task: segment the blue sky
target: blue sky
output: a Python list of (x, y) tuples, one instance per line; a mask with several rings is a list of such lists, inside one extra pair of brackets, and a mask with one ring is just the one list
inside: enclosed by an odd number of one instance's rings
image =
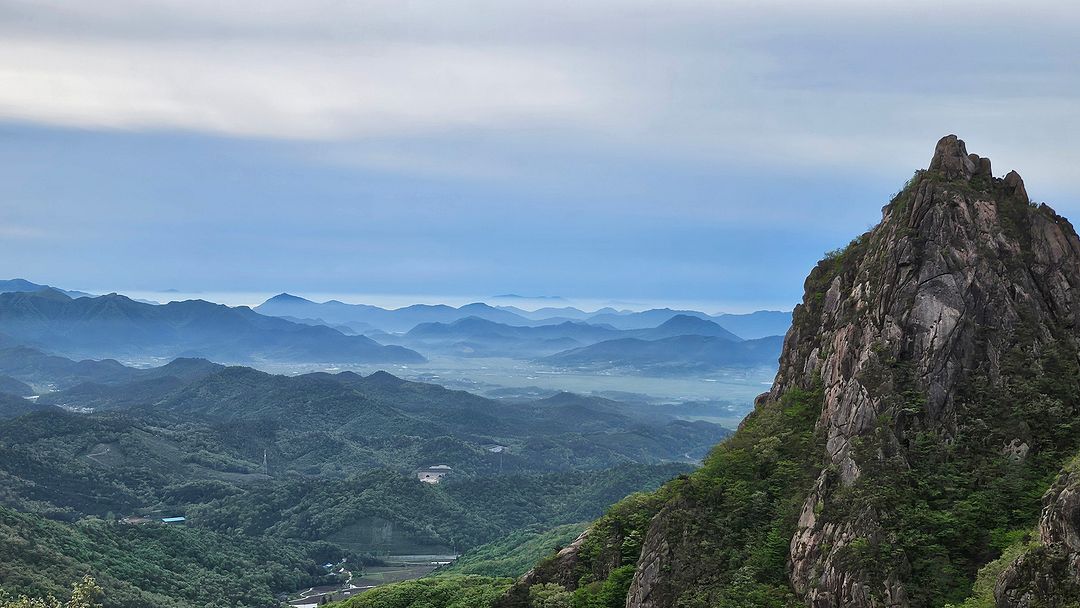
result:
[(877, 221), (882, 206), (915, 169), (926, 165), (936, 138), (953, 131), (968, 141), (969, 150), (992, 157), (997, 175), (1016, 167), (1033, 195), (1068, 215), (1080, 210), (1078, 162), (1080, 77), (1079, 10), (1057, 2), (1009, 8), (1000, 3), (862, 2), (338, 2), (0, 2), (0, 273), (82, 289), (414, 294), (481, 296), (508, 292), (627, 302), (704, 302), (718, 309), (789, 308), (800, 298), (803, 276), (824, 251), (842, 245)]

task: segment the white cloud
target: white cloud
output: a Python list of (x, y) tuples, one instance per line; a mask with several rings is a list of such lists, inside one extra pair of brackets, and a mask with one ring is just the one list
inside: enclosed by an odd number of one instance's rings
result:
[(585, 91), (589, 83), (578, 82), (555, 60), (527, 51), (414, 45), (308, 44), (301, 47), (280, 47), (268, 41), (240, 43), (226, 41), (203, 45), (170, 42), (137, 44), (107, 41), (80, 42), (6, 39), (0, 61), (0, 114), (9, 118), (72, 126), (136, 129), (191, 129), (232, 135), (324, 139), (342, 139), (385, 134), (405, 135), (471, 127), (526, 126), (537, 120), (586, 121), (598, 111)]
[[(187, 130), (237, 136), (329, 141), (438, 137), (462, 133), (516, 140), (576, 139), (604, 154), (794, 167), (847, 166), (889, 174), (924, 162), (935, 137), (955, 130), (978, 151), (983, 140), (1011, 152), (998, 167), (1036, 168), (1037, 177), (1060, 186), (1077, 185), (1067, 169), (1077, 159), (1048, 144), (1080, 138), (1080, 119), (1073, 110), (1080, 101), (1080, 43), (1074, 41), (1080, 9), (1061, 2), (1011, 3), (913, 1), (868, 3), (854, 0), (737, 2), (614, 0), (583, 2), (308, 1), (108, 0), (91, 3), (0, 0), (0, 119), (96, 129)], [(485, 159), (464, 159), (457, 153), (402, 155), (391, 147), (357, 157), (372, 166), (463, 169), (482, 166), (493, 174), (513, 172)]]

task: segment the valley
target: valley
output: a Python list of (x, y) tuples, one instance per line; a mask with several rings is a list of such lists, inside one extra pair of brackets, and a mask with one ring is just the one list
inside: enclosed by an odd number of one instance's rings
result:
[[(121, 561), (79, 552), (62, 559), (60, 546), (39, 545), (39, 551), (4, 562), (6, 587), (59, 595), (67, 570), (45, 578), (33, 574), (31, 563), (54, 560), (94, 572), (114, 606), (136, 606), (155, 598), (165, 606), (222, 599), (240, 606), (263, 606), (287, 595), (296, 606), (426, 574), (439, 562), (526, 528), (545, 529), (590, 519), (627, 493), (656, 487), (673, 476), (688, 472), (728, 430), (712, 421), (717, 407), (639, 399), (627, 402), (554, 390), (500, 394), (497, 399), (394, 376), (376, 366), (287, 363), (269, 367), (287, 375), (186, 357), (158, 366), (131, 367), (112, 360), (75, 360), (5, 341), (0, 351), (0, 371), (11, 391), (0, 405), (0, 504), (23, 514), (10, 522), (7, 537), (28, 541), (42, 525), (63, 537), (63, 529), (96, 529), (88, 545), (119, 534), (133, 548), (156, 542), (172, 546), (185, 536), (198, 547), (234, 539), (238, 547), (263, 542), (270, 551), (293, 551), (295, 577), (256, 580), (248, 596), (227, 595), (223, 586), (192, 586), (198, 570), (170, 560), (159, 578), (132, 581)], [(416, 471), (437, 464), (451, 472), (436, 484), (419, 482)], [(432, 381), (430, 370), (398, 369)], [(485, 385), (493, 394), (511, 387), (491, 382)], [(182, 518), (178, 524), (162, 525), (161, 518)], [(530, 374), (508, 362), (512, 374)]]
[(721, 369), (702, 375), (644, 376), (625, 370), (614, 369), (601, 372), (556, 367), (540, 362), (507, 358), (467, 358), (433, 355), (424, 363), (388, 366), (334, 364), (330, 366), (313, 364), (303, 365), (263, 363), (259, 368), (276, 373), (287, 374), (350, 371), (366, 374), (388, 367), (397, 376), (411, 380), (438, 384), (454, 389), (467, 391), (494, 399), (528, 399), (545, 398), (562, 391), (607, 398), (627, 403), (647, 404), (661, 408), (673, 404), (697, 404), (699, 413), (687, 415), (709, 419), (730, 427), (736, 425), (750, 409), (754, 398), (769, 388), (776, 370), (773, 366)]

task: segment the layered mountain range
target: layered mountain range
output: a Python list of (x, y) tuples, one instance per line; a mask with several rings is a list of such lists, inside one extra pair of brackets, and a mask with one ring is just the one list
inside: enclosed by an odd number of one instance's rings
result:
[[(745, 340), (701, 312), (658, 309), (636, 313), (611, 311), (579, 312), (582, 319), (526, 318), (526, 311), (494, 307), (479, 303), (459, 307), (418, 305), (393, 310), (331, 301), (319, 304), (283, 293), (253, 310), (193, 300), (157, 304), (133, 300), (118, 294), (91, 296), (16, 279), (0, 282), (0, 347), (25, 346), (71, 358), (108, 359), (155, 363), (178, 357), (203, 358), (239, 363), (270, 364), (278, 363), (403, 364), (424, 362), (426, 354), (452, 358), (501, 357), (578, 370), (668, 375), (707, 372), (725, 368), (772, 366), (779, 351), (779, 337)], [(754, 332), (775, 328), (788, 314), (763, 311), (746, 315), (727, 315), (723, 318)], [(390, 333), (401, 326), (409, 329), (402, 333)], [(618, 326), (596, 320), (613, 320)]]
[(790, 313), (777, 311), (758, 311), (751, 313), (709, 315), (700, 311), (659, 308), (635, 312), (605, 308), (589, 312), (572, 307), (547, 307), (531, 311), (512, 306), (492, 306), (479, 302), (459, 306), (418, 304), (395, 309), (389, 309), (363, 304), (349, 304), (334, 300), (319, 303), (283, 292), (253, 309), (259, 313), (293, 320), (348, 328), (361, 333), (372, 331), (399, 333), (407, 332), (422, 324), (451, 324), (472, 318), (515, 327), (556, 325), (568, 322), (582, 323), (619, 330), (636, 330), (654, 328), (676, 317), (691, 317), (714, 322), (745, 340), (782, 334), (790, 324)]
[(193, 300), (157, 305), (140, 302), (115, 294), (93, 297), (73, 297), (57, 289), (46, 288), (38, 291), (19, 291), (0, 293), (0, 331), (4, 342), (20, 344), (71, 357), (144, 359), (151, 358), (168, 360), (177, 357), (203, 357), (232, 362), (259, 361), (311, 361), (403, 363), (424, 361), (420, 354), (399, 346), (384, 346), (365, 336), (348, 335), (329, 327), (299, 323), (258, 314), (246, 307), (230, 307), (199, 300)]
[(781, 343), (781, 336), (745, 340), (713, 321), (689, 314), (676, 314), (655, 327), (627, 329), (578, 321), (529, 326), (514, 326), (470, 316), (450, 323), (426, 323), (418, 325), (402, 336), (383, 336), (384, 341), (404, 345), (424, 353), (439, 353), (463, 357), (508, 357), (534, 360), (554, 367), (596, 371), (619, 369), (662, 375), (708, 372), (724, 368), (742, 368), (775, 365)]
[(884, 208), (881, 223), (820, 262), (806, 280), (804, 296), (785, 339), (775, 383), (733, 437), (716, 447), (701, 470), (668, 483), (656, 493), (631, 497), (611, 509), (572, 544), (537, 565), (501, 601), (502, 606), (526, 606), (560, 588), (581, 602), (614, 594), (629, 608), (700, 606), (926, 607), (947, 605), (1017, 607), (1074, 605), (1080, 597), (1080, 484), (1074, 459), (1080, 446), (1080, 305), (1072, 289), (1080, 283), (1080, 240), (1070, 223), (1045, 205), (1031, 203), (1019, 173), (994, 177), (990, 160), (967, 152), (965, 143), (952, 134), (939, 140), (928, 169), (919, 171)]

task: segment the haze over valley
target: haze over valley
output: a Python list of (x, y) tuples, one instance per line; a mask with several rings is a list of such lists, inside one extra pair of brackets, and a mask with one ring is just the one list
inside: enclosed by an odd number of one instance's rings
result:
[[(251, 583), (241, 596), (234, 587), (241, 571), (204, 567), (187, 555), (169, 569), (169, 577), (189, 587), (167, 589), (149, 581), (129, 588), (109, 561), (91, 567), (113, 603), (142, 606), (156, 596), (181, 603), (226, 600), (250, 606), (288, 600), (299, 606), (426, 574), (468, 550), (510, 552), (519, 569), (627, 493), (654, 488), (673, 475), (689, 472), (736, 426), (774, 374), (780, 336), (742, 338), (719, 323), (725, 322), (750, 336), (785, 330), (791, 314), (775, 312), (723, 315), (669, 309), (584, 311), (567, 305), (526, 310), (516, 297), (512, 304), (416, 305), (392, 309), (334, 301), (319, 303), (282, 293), (253, 308), (197, 300), (136, 300), (113, 292), (101, 296), (14, 279), (0, 281), (0, 471), (4, 480), (0, 524), (11, 537), (67, 535), (57, 522), (104, 521), (77, 542), (91, 548), (102, 540), (159, 555), (174, 555), (152, 529), (168, 521), (193, 543), (217, 554), (239, 533), (233, 567), (251, 570), (249, 543), (260, 539), (294, 571), (290, 578)], [(21, 552), (20, 562), (49, 562), (57, 576), (41, 580), (15, 565), (13, 579), (59, 595), (55, 582), (70, 576), (50, 549)], [(129, 548), (108, 559), (146, 568), (128, 557)], [(469, 569), (485, 572), (490, 560), (473, 558)], [(685, 340), (705, 346), (680, 355)], [(4, 507), (46, 518), (24, 519)]]

